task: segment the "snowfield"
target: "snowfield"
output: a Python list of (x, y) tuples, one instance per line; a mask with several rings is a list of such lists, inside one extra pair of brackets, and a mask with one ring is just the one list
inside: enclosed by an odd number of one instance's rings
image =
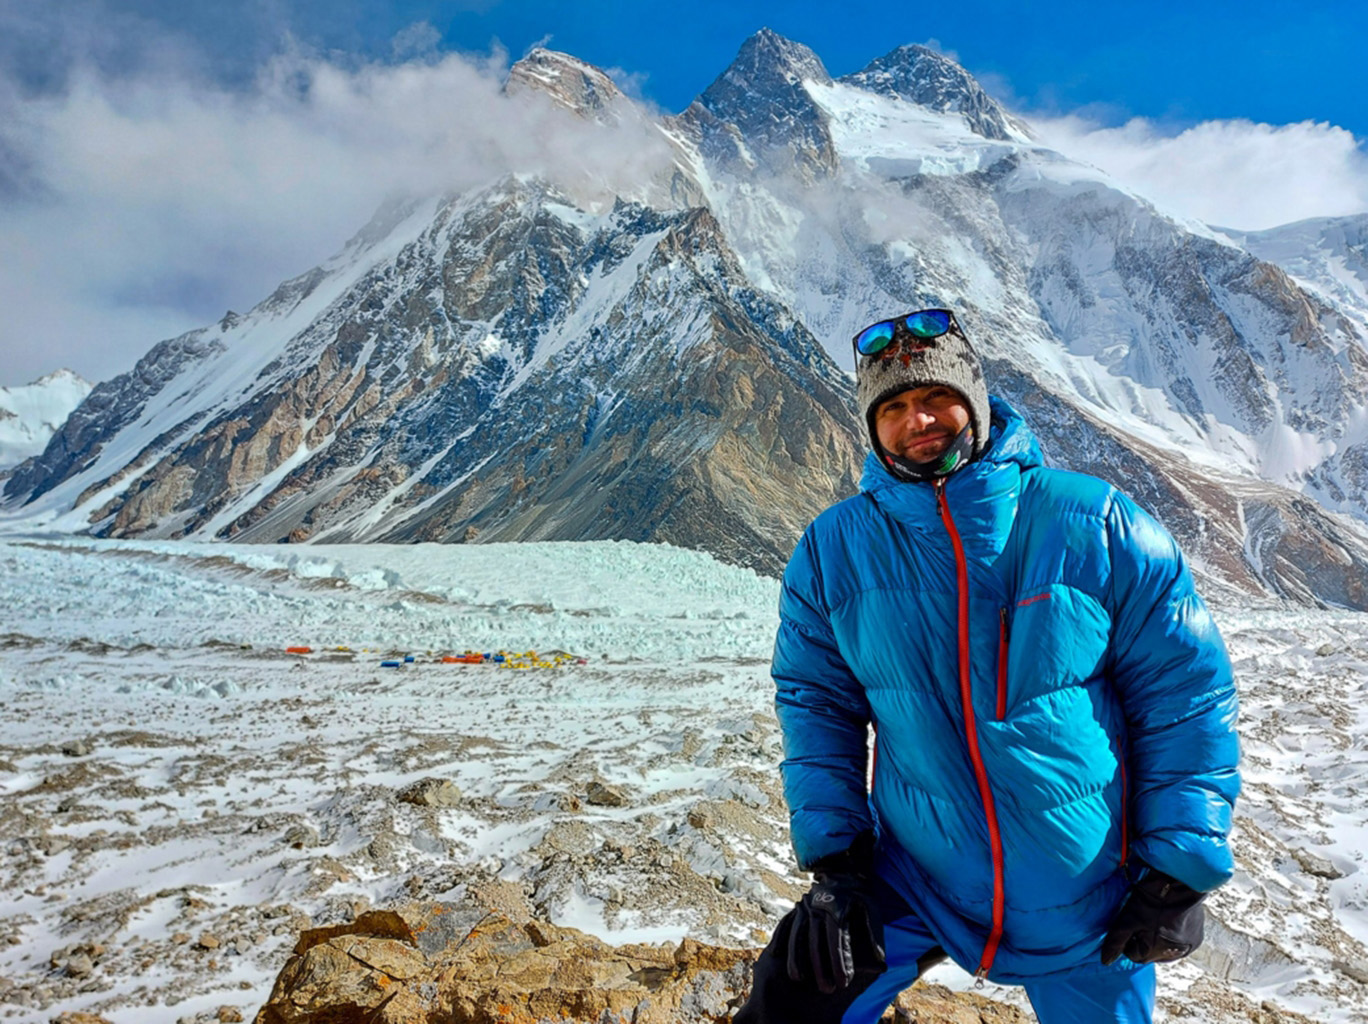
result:
[[(264, 1000), (300, 928), (347, 919), (365, 906), (406, 899), (511, 892), (554, 920), (613, 940), (674, 941), (686, 935), (727, 944), (756, 944), (805, 883), (790, 867), (768, 659), (776, 620), (778, 582), (686, 550), (628, 543), (265, 547), (8, 535), (0, 553), (0, 1019), (40, 1022), (79, 1009), (125, 1024), (208, 1020), (230, 1005), (248, 1018)], [(1168, 1019), (1249, 1022), (1263, 1001), (1326, 1023), (1368, 1020), (1368, 895), (1361, 874), (1368, 848), (1363, 798), (1368, 718), (1368, 615), (1245, 603), (1215, 607), (1241, 679), (1246, 791), (1238, 810), (1237, 878), (1211, 900), (1207, 946), (1189, 962), (1163, 969), (1162, 1006)], [(466, 650), (511, 652), (504, 666), (440, 663)], [(936, 979), (957, 987), (972, 983), (954, 967), (936, 968)], [(990, 995), (1021, 1004), (1016, 991), (990, 987)]]
[(63, 368), (27, 385), (18, 387), (0, 387), (0, 482), (7, 473), (26, 459), (41, 454), (54, 433), (59, 429), (72, 411), (91, 391), (92, 385), (71, 371)]

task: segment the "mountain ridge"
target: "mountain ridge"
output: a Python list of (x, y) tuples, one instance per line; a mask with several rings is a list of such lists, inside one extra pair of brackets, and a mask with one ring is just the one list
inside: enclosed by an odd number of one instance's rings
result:
[(848, 335), (874, 316), (927, 304), (953, 304), (991, 368), (990, 382), (1028, 413), (1053, 462), (1131, 484), (1220, 582), (1241, 589), (1368, 607), (1352, 576), (1368, 570), (1368, 428), (1352, 411), (1354, 396), (1368, 393), (1365, 321), (1333, 295), (1304, 290), (1292, 276), (1217, 232), (1197, 233), (1066, 156), (1043, 149), (954, 62), (924, 47), (902, 46), (854, 75), (833, 80), (810, 49), (762, 29), (683, 114), (651, 121), (599, 71), (573, 57), (536, 50), (517, 65), (510, 93), (547, 93), (594, 140), (628, 116), (657, 131), (673, 162), (608, 203), (542, 176), (517, 174), (453, 196), (391, 202), (332, 260), (284, 284), (252, 311), (156, 346), (132, 373), (98, 387), (41, 455), (18, 468), (4, 490), (7, 513), (97, 534), (285, 540), (655, 539), (704, 548), (738, 563), (778, 573), (801, 527), (824, 506), (854, 490), (864, 441), (851, 404)]

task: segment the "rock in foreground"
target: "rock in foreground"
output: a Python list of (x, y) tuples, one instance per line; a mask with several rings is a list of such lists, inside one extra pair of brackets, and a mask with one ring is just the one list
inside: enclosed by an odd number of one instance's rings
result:
[[(759, 950), (725, 949), (686, 939), (677, 946), (630, 944), (614, 947), (579, 931), (532, 920), (519, 922), (472, 904), (414, 903), (396, 909), (365, 912), (351, 924), (305, 931), (277, 980), (267, 1004), (256, 1014), (256, 1024), (336, 1024), (354, 1021), (370, 1024), (563, 1024), (715, 1024), (727, 1021), (749, 993), (751, 966)], [(1015, 1008), (933, 987), (904, 994), (886, 1020), (1025, 1022), (1027, 1018)]]
[(325, 1021), (364, 1020), (382, 1024), (531, 1024), (536, 1021), (709, 1022), (728, 1019), (732, 1006), (743, 1000), (755, 951), (721, 949), (686, 940), (677, 947), (637, 945), (614, 947), (581, 932), (534, 921), (519, 923), (469, 904), (416, 903), (394, 910), (370, 911), (351, 924), (304, 931), (256, 1024), (321, 1024)]

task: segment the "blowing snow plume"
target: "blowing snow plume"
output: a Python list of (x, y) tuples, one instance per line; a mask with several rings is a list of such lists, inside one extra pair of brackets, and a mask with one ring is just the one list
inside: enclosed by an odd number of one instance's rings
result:
[(502, 54), (483, 61), (453, 54), (392, 63), (344, 64), (296, 50), (276, 55), (240, 87), (209, 80), (195, 70), (197, 55), (173, 38), (162, 38), (158, 60), (119, 70), (85, 38), (62, 36), (70, 59), (59, 85), (36, 93), (15, 71), (0, 81), (0, 193), (0, 298), (8, 312), (0, 336), (15, 385), (66, 363), (88, 378), (103, 379), (127, 368), (154, 338), (172, 336), (221, 315), (226, 307), (246, 308), (281, 281), (333, 253), (388, 198), (458, 192), (514, 173), (555, 180), (585, 199), (612, 201), (669, 164), (668, 147), (636, 105), (622, 97), (611, 120), (577, 117), (542, 91), (503, 88), (508, 69)]

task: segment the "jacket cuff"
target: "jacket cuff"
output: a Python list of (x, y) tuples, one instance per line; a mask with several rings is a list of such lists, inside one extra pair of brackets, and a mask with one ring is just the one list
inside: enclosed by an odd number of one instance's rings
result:
[(837, 853), (829, 854), (812, 863), (810, 870), (813, 874), (853, 874), (867, 877), (873, 875), (875, 836), (873, 830), (861, 832), (849, 847)]

